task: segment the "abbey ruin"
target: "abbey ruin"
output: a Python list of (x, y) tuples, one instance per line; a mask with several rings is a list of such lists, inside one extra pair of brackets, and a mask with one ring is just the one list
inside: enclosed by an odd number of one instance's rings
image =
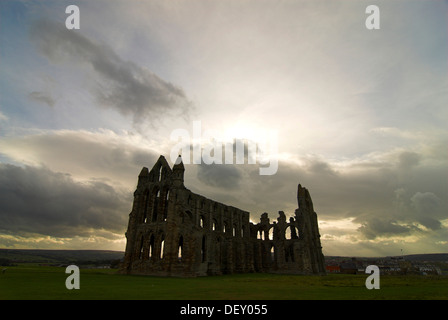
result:
[(184, 173), (185, 169), (180, 156), (171, 169), (164, 156), (160, 157), (150, 172), (145, 166), (140, 172), (126, 234), (127, 241), (124, 260), (120, 268), (121, 273), (188, 277), (237, 273), (261, 272), (299, 274), (324, 274), (325, 270), (317, 219), (309, 192), (299, 184), (297, 194), (298, 206), (293, 217), (287, 220), (284, 212), (280, 211), (277, 221), (271, 221), (266, 213), (262, 214), (259, 223), (255, 224), (249, 221), (249, 212), (211, 200), (192, 192), (184, 186)]

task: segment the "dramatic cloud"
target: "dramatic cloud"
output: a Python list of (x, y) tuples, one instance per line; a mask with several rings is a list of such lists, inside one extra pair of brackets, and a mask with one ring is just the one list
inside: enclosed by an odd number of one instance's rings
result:
[(111, 131), (105, 130), (97, 132), (62, 130), (60, 131), (46, 131), (35, 134), (16, 137), (6, 137), (0, 140), (0, 153), (19, 162), (32, 166), (44, 166), (60, 172), (68, 172), (78, 179), (87, 180), (93, 178), (105, 181), (112, 181), (122, 187), (133, 188), (135, 184), (135, 177), (143, 166), (147, 166), (155, 162), (158, 156), (153, 145), (149, 144), (137, 134), (125, 134), (119, 135)]
[(433, 230), (437, 230), (441, 228), (441, 222), (436, 218), (441, 218), (441, 201), (434, 193), (430, 192), (418, 192), (412, 196), (410, 200), (412, 205), (415, 209), (418, 215), (418, 221), (424, 226), (428, 228)]
[[(370, 250), (374, 250), (373, 244), (381, 245), (397, 239), (417, 239), (442, 243), (445, 229), (447, 204), (442, 199), (441, 190), (447, 190), (446, 178), (436, 174), (443, 168), (427, 161), (427, 155), (422, 152), (401, 151), (391, 154), (375, 155), (370, 159), (361, 159), (357, 162), (351, 160), (344, 164), (332, 163), (316, 156), (304, 156), (295, 162), (280, 160), (277, 174), (270, 176), (260, 176), (258, 171), (259, 165), (186, 165), (186, 187), (209, 198), (249, 211), (253, 221), (258, 221), (261, 213), (268, 212), (271, 219), (276, 220), (278, 210), (284, 210), (287, 216), (292, 216), (297, 207), (296, 194), (299, 182), (310, 190), (321, 225), (322, 240), (327, 252), (342, 250), (351, 243), (359, 246), (360, 252), (369, 246)], [(119, 224), (126, 225), (126, 221), (119, 218), (127, 214), (132, 203), (132, 192), (135, 188), (136, 178), (142, 166), (152, 166), (159, 154), (152, 149), (139, 144), (139, 138), (126, 135), (120, 136), (108, 131), (94, 133), (83, 131), (79, 132), (64, 130), (19, 137), (0, 139), (3, 154), (17, 161), (26, 159), (29, 166), (23, 168), (10, 165), (2, 165), (2, 195), (11, 200), (2, 202), (2, 225), (18, 226), (7, 231), (33, 232), (46, 236), (66, 235), (67, 241), (78, 232), (84, 236), (96, 228), (108, 230), (109, 237), (120, 229)], [(68, 204), (71, 215), (57, 215)], [(103, 212), (112, 212), (111, 220), (103, 221)], [(38, 215), (33, 215), (32, 207), (41, 203)], [(51, 219), (55, 224), (39, 224), (40, 219)], [(76, 225), (84, 225), (86, 234), (77, 230)], [(68, 172), (70, 175), (44, 169), (49, 166), (58, 172)], [(16, 216), (12, 215), (12, 211), (22, 213)], [(90, 213), (87, 219), (82, 212)], [(341, 221), (345, 221), (343, 226), (338, 227)], [(161, 149), (160, 154), (167, 154)]]
[[(193, 2), (147, 1), (80, 1), (81, 25), (80, 30), (66, 30), (65, 1), (0, 1), (0, 32), (2, 71), (0, 75), (0, 103), (1, 221), (0, 246), (87, 248), (124, 248), (120, 214), (128, 215), (139, 171), (143, 166), (151, 167), (161, 154), (168, 158), (175, 143), (170, 137), (177, 128), (190, 133), (185, 145), (210, 143), (205, 131), (214, 131), (226, 141), (241, 139), (262, 143), (263, 133), (276, 132), (278, 139), (278, 171), (269, 176), (259, 176), (260, 164), (186, 165), (185, 184), (190, 190), (217, 201), (249, 211), (253, 221), (258, 221), (261, 213), (268, 212), (272, 222), (282, 209), (289, 218), (297, 207), (296, 195), (298, 183), (309, 189), (318, 216), (325, 254), (395, 254), (402, 249), (407, 253), (446, 252), (448, 195), (447, 77), (446, 1), (385, 2), (380, 4), (381, 30), (365, 29), (365, 3), (358, 1), (331, 2), (317, 1), (283, 2), (261, 1), (198, 1)], [(192, 129), (192, 115), (201, 123), (201, 130)], [(255, 159), (245, 146), (245, 163)], [(103, 212), (110, 212), (111, 220), (103, 220)]]
[(377, 217), (365, 217), (361, 227), (360, 226), (359, 231), (368, 239), (374, 239), (381, 236), (395, 236), (403, 234), (408, 234), (412, 228), (410, 226), (402, 225), (398, 224), (397, 221), (388, 219), (388, 218), (384, 219)]
[(124, 234), (127, 224), (128, 215), (132, 207), (132, 195), (136, 185), (138, 174), (143, 166), (151, 166), (159, 155), (137, 134), (125, 134), (119, 135), (107, 130), (96, 132), (63, 130), (61, 131), (46, 131), (35, 134), (18, 137), (4, 137), (0, 139), (0, 155), (12, 159), (14, 163), (25, 163), (21, 166), (0, 163), (0, 246), (13, 247), (38, 247), (52, 248), (66, 245), (71, 248), (105, 247), (117, 250), (124, 250)]
[(74, 181), (70, 175), (51, 171), (45, 168), (21, 167), (0, 163), (0, 233), (16, 233), (21, 234), (30, 233), (53, 237), (67, 238), (95, 236), (96, 232), (113, 239), (123, 234), (127, 221), (127, 214), (131, 209), (131, 196), (102, 182), (93, 180), (82, 183)]
[[(41, 20), (33, 25), (30, 32), (31, 38), (35, 41), (40, 52), (52, 62), (56, 64), (64, 64), (83, 67), (84, 75), (99, 103), (104, 106), (113, 108), (125, 115), (132, 115), (135, 125), (153, 119), (172, 111), (185, 116), (192, 107), (192, 103), (188, 100), (183, 90), (171, 83), (164, 80), (146, 68), (137, 65), (131, 61), (126, 61), (121, 58), (108, 46), (98, 43), (79, 32), (73, 32), (69, 30), (62, 24), (45, 20)], [(34, 93), (30, 97), (47, 103), (51, 101), (40, 93)], [(90, 78), (96, 78), (95, 82), (91, 82)]]

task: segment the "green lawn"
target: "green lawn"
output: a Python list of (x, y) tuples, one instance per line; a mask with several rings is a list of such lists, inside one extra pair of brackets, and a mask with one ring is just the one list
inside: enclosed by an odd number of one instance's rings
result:
[(264, 300), (279, 299), (283, 300), (310, 299), (448, 299), (448, 276), (380, 276), (380, 290), (368, 290), (365, 286), (365, 281), (368, 275), (294, 276), (290, 275), (256, 274), (231, 275), (195, 278), (167, 278), (147, 276), (123, 275), (116, 274), (116, 270), (100, 269), (80, 269), (80, 290), (68, 290), (65, 286), (65, 280), (70, 275), (65, 273), (65, 268), (24, 265), (15, 267), (9, 267), (4, 274), (0, 273), (0, 300), (11, 299), (181, 299), (196, 300), (225, 299)]

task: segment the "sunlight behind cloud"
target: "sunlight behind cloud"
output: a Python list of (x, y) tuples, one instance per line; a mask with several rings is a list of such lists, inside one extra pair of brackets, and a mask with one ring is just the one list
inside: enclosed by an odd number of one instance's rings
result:
[[(171, 164), (170, 153), (177, 142), (170, 137), (178, 129), (188, 133), (187, 150), (199, 146), (211, 152), (214, 143), (229, 144), (231, 150), (243, 146), (244, 162), (221, 165), (187, 164), (185, 174), (187, 187), (215, 200), (249, 211), (254, 218), (267, 211), (272, 219), (282, 209), (291, 217), (297, 207), (297, 186), (299, 182), (310, 190), (322, 230), (322, 245), (327, 252), (370, 254), (395, 253), (407, 241), (414, 252), (445, 251), (448, 204), (445, 199), (448, 191), (447, 107), (447, 3), (443, 1), (380, 2), (382, 28), (374, 31), (365, 28), (366, 4), (361, 1), (337, 1), (311, 0), (276, 2), (267, 0), (191, 1), (102, 1), (80, 1), (81, 27), (77, 31), (65, 29), (67, 1), (0, 1), (0, 31), (2, 71), (0, 75), (0, 168), (4, 201), (0, 206), (2, 244), (7, 245), (14, 236), (25, 246), (27, 236), (18, 231), (31, 225), (29, 240), (42, 247), (55, 245), (51, 241), (63, 241), (66, 247), (119, 247), (124, 234), (118, 237), (125, 224), (141, 167), (152, 167), (159, 155), (164, 155)], [(273, 175), (259, 176), (260, 157), (254, 157), (253, 145), (278, 161), (278, 169)], [(73, 215), (60, 215), (56, 209), (64, 207), (62, 201), (72, 201)], [(201, 124), (200, 133), (193, 132), (195, 121)], [(276, 148), (270, 148), (270, 139), (276, 136)], [(56, 200), (51, 194), (73, 196)], [(40, 216), (32, 214), (38, 207)]]

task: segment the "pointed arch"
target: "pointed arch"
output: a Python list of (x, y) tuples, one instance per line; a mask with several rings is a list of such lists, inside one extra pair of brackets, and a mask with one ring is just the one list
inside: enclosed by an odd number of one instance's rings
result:
[(159, 182), (161, 181), (161, 174), (162, 168), (161, 164), (159, 164), (156, 170), (156, 181)]
[(199, 225), (201, 228), (205, 228), (206, 226), (206, 221), (204, 216), (202, 215), (200, 215), (199, 220)]
[(148, 221), (148, 217), (150, 202), (150, 194), (149, 189), (148, 189), (144, 191), (143, 196), (143, 212), (142, 219), (143, 223), (146, 223)]
[(181, 262), (182, 262), (182, 258), (184, 253), (183, 250), (184, 252), (184, 243), (182, 234), (179, 238), (178, 245), (178, 261)]
[(152, 260), (154, 256), (154, 252), (155, 242), (154, 235), (151, 235), (149, 243), (149, 251), (148, 258)]
[(165, 242), (165, 238), (163, 233), (161, 237), (160, 252), (160, 259), (163, 259), (164, 257)]
[(224, 234), (228, 234), (230, 231), (227, 221), (225, 221), (224, 224), (224, 231), (223, 229)]
[(158, 187), (154, 187), (154, 188), (152, 192), (152, 218), (151, 220), (152, 222), (156, 222), (158, 217), (159, 206), (160, 198), (160, 190)]
[(274, 226), (271, 226), (268, 231), (266, 236), (265, 237), (266, 240), (273, 240), (274, 238)]
[(166, 221), (168, 213), (168, 206), (170, 194), (170, 190), (168, 187), (164, 187), (162, 192), (160, 201), (161, 203), (162, 209), (161, 207), (162, 213), (162, 221)]
[(144, 237), (142, 234), (140, 243), (139, 248), (139, 259), (142, 259), (143, 258), (144, 242)]

